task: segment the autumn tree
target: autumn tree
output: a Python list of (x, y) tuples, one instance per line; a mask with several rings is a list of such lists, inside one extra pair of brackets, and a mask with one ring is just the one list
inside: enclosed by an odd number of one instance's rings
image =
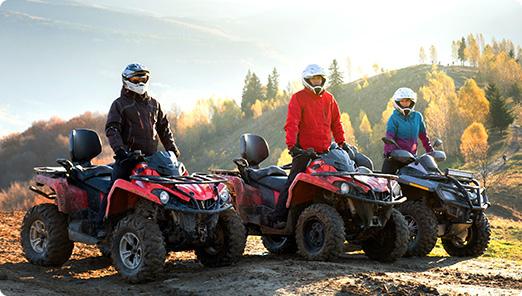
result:
[(343, 112), (341, 115), (341, 122), (343, 126), (344, 130), (344, 134), (345, 140), (348, 143), (352, 145), (356, 145), (356, 141), (355, 132), (352, 125), (350, 117), (348, 113)]
[(476, 39), (473, 35), (474, 34), (469, 34), (467, 38), (467, 46), (464, 51), (466, 58), (472, 66), (476, 67), (478, 65), (480, 57), (480, 50), (479, 45)]
[(427, 101), (428, 105), (424, 112), (426, 123), (428, 127), (428, 133), (433, 136), (443, 139), (446, 144), (446, 150), (455, 156), (458, 152), (458, 146), (453, 143), (457, 143), (463, 129), (459, 113), (457, 96), (453, 79), (441, 71), (435, 70), (427, 74), (427, 84), (421, 87), (420, 92), (423, 98)]
[(328, 78), (329, 86), (329, 90), (335, 95), (337, 95), (343, 83), (343, 76), (341, 71), (340, 71), (338, 63), (336, 59), (334, 59), (331, 64), (329, 68), (330, 73), (329, 74)]
[(489, 146), (488, 143), (488, 134), (483, 124), (482, 123), (474, 122), (465, 129), (460, 140), (460, 150), (462, 155), (467, 163), (478, 168), (482, 178), (483, 186), (487, 186), (486, 182), (491, 170), (488, 155)]
[(458, 94), (458, 107), (461, 114), (466, 123), (470, 123), (474, 121), (479, 122), (484, 124), (486, 120), (489, 113), (489, 101), (485, 98), (485, 93), (476, 83), (474, 79), (468, 79), (463, 86), (459, 89)]
[(452, 40), (452, 61), (453, 63), (458, 61), (459, 55), (458, 56), (459, 46), (459, 41), (454, 40), (453, 42)]
[(372, 127), (367, 115), (364, 111), (361, 110), (359, 116), (359, 134), (357, 138), (357, 142), (359, 143), (361, 148), (365, 151), (369, 151), (370, 149), (370, 140), (373, 132)]
[(437, 64), (438, 62), (438, 56), (436, 47), (433, 45), (431, 45), (430, 48), (430, 53), (431, 63), (433, 64)]
[(419, 52), (419, 63), (421, 64), (425, 64), (426, 62), (426, 54), (424, 49), (425, 48), (421, 46)]

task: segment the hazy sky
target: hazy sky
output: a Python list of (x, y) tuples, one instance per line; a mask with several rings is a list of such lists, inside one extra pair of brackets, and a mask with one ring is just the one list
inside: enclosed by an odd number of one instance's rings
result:
[[(345, 70), (347, 57), (351, 58), (354, 79), (364, 74), (372, 74), (372, 65), (376, 63), (387, 69), (400, 68), (418, 63), (418, 51), (422, 45), (429, 54), (428, 48), (433, 44), (437, 47), (439, 58), (443, 64), (450, 63), (451, 41), (469, 33), (483, 33), (488, 43), (493, 36), (497, 39), (508, 38), (522, 46), (522, 0), (452, 0), (439, 0), (353, 1), (331, 0), (316, 1), (280, 0), (246, 1), (242, 0), (147, 0), (83, 0), (78, 3), (108, 7), (115, 10), (131, 10), (162, 17), (184, 17), (211, 26), (216, 26), (231, 36), (259, 45), (277, 64), (273, 65), (259, 64), (254, 61), (246, 62), (238, 72), (245, 73), (250, 67), (264, 80), (273, 66), (277, 66), (281, 76), (281, 86), (285, 87), (289, 81), (298, 79), (303, 68), (310, 63), (319, 63), (326, 67), (335, 58), (339, 60), (341, 67)], [(218, 97), (231, 97), (239, 101), (244, 73), (224, 81), (219, 81), (219, 87), (186, 88), (182, 84), (168, 85), (158, 80), (150, 87), (169, 108), (173, 103), (187, 109), (199, 98)], [(0, 103), (0, 136), (9, 132), (24, 130), (35, 120), (48, 118), (52, 115), (68, 118), (86, 111), (106, 112), (105, 106), (98, 108), (78, 103), (77, 110), (70, 109), (57, 112), (44, 109), (29, 115), (17, 114), (17, 106)], [(111, 79), (112, 72), (104, 74), (115, 84), (119, 83), (118, 72)], [(108, 67), (117, 72), (124, 65), (119, 64)], [(108, 98), (113, 97), (112, 92), (96, 94)]]

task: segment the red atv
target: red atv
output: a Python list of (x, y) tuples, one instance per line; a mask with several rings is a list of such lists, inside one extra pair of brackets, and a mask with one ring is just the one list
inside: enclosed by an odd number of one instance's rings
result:
[[(111, 182), (112, 166), (93, 166), (90, 161), (101, 152), (101, 141), (95, 131), (80, 129), (71, 131), (70, 146), (71, 161), (62, 159), (56, 160), (62, 167), (35, 168), (36, 174), (34, 178), (37, 187), (31, 186), (32, 190), (54, 202), (33, 206), (25, 215), (21, 230), (21, 242), (25, 256), (31, 263), (46, 266), (59, 266), (66, 262), (72, 253), (74, 242), (97, 244), (104, 256), (111, 256), (114, 265), (125, 280), (136, 283), (153, 279), (162, 269), (168, 251), (194, 250), (201, 263), (207, 266), (222, 266), (237, 262), (243, 253), (246, 240), (246, 232), (241, 220), (232, 207), (230, 195), (222, 177), (208, 174), (189, 174), (172, 153), (158, 152), (147, 158), (135, 152), (136, 164), (129, 181), (121, 179)], [(99, 224), (97, 216), (103, 198), (107, 198), (104, 221), (106, 236), (100, 239), (95, 235)]]
[(409, 238), (407, 224), (403, 216), (393, 206), (403, 202), (407, 199), (401, 196), (400, 188), (393, 175), (375, 174), (365, 167), (355, 168), (354, 163), (345, 151), (333, 144), (329, 152), (321, 155), (310, 162), (306, 171), (297, 175), (290, 187), (286, 206), (289, 210), (285, 229), (268, 228), (267, 216), (274, 208), (287, 180), (287, 176), (282, 167), (274, 166), (259, 168), (259, 164), (269, 156), (269, 149), (265, 140), (259, 136), (245, 133), (240, 140), (241, 159), (234, 159), (239, 171), (215, 171), (227, 176), (229, 188), (232, 192), (234, 205), (251, 235), (261, 235), (264, 246), (272, 253), (288, 253), (297, 251), (301, 255), (310, 260), (332, 260), (342, 253), (345, 240), (360, 245), (368, 257), (381, 261), (392, 261), (402, 256), (406, 251)]

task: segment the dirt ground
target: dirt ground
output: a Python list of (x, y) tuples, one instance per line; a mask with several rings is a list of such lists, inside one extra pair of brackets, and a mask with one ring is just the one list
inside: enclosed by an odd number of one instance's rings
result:
[(27, 263), (22, 254), (19, 242), (19, 228), (24, 212), (5, 213), (0, 211), (0, 295), (99, 295), (103, 294), (112, 295), (274, 295), (474, 295), (522, 295), (522, 262), (483, 258), (476, 259), (443, 257), (413, 258), (403, 258), (392, 264), (384, 264), (369, 260), (362, 254), (348, 253), (335, 262), (307, 262), (296, 256), (276, 256), (268, 254), (257, 237), (250, 237), (244, 257), (240, 263), (234, 266), (213, 269), (205, 268), (195, 260), (193, 253), (187, 252), (171, 254), (166, 264), (164, 274), (154, 282), (138, 285), (129, 285), (121, 280), (109, 260), (102, 257), (96, 247), (76, 244), (72, 258), (62, 268), (44, 268)]

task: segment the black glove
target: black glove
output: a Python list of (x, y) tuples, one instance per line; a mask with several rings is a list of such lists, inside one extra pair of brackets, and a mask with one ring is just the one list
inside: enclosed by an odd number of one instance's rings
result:
[(302, 149), (296, 145), (297, 146), (293, 146), (289, 151), (289, 154), (294, 158), (304, 153), (303, 149)]
[(129, 156), (129, 154), (125, 149), (121, 148), (115, 152), (116, 156), (114, 157), (116, 161), (121, 162), (123, 160), (127, 159)]
[(305, 155), (308, 156), (308, 157), (313, 159), (318, 158), (318, 156), (314, 149), (313, 148), (309, 148), (305, 151)]

